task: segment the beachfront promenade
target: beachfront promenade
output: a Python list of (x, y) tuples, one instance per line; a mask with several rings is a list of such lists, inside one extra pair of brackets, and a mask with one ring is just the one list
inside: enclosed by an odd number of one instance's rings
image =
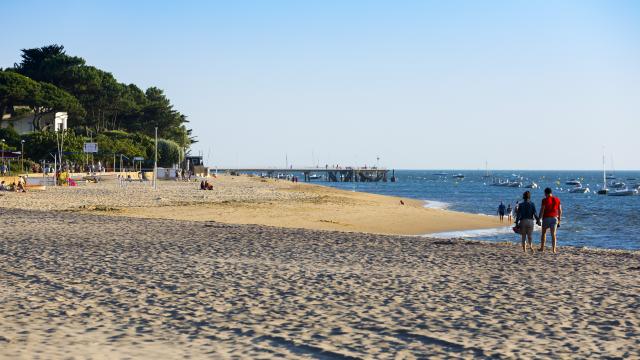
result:
[[(377, 181), (388, 182), (388, 169), (373, 167), (374, 168), (363, 167), (327, 167), (323, 168), (319, 167), (290, 167), (281, 168), (257, 167), (255, 168), (219, 168), (214, 170), (220, 172), (237, 173), (250, 174), (250, 173), (262, 175), (273, 178), (283, 175), (287, 175), (297, 173), (302, 173), (305, 182), (313, 181), (313, 176), (321, 176), (326, 180), (332, 182), (379, 182)], [(392, 174), (391, 181), (395, 181), (395, 178)]]

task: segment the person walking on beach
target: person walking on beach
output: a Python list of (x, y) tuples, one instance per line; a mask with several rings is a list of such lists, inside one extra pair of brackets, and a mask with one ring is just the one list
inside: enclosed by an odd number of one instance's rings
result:
[(556, 236), (557, 229), (560, 225), (562, 214), (562, 209), (560, 199), (552, 195), (552, 188), (544, 188), (545, 197), (542, 201), (539, 218), (542, 218), (542, 225), (541, 242), (539, 251), (543, 252), (545, 248), (546, 236), (547, 229), (551, 233), (552, 241), (552, 249), (553, 253), (557, 253), (557, 234)]
[(498, 207), (498, 213), (500, 221), (501, 222), (503, 222), (506, 208), (502, 201), (501, 201), (499, 206)]
[[(537, 223), (539, 223), (540, 219), (536, 211), (535, 205), (530, 200), (531, 195), (529, 191), (525, 191), (523, 194), (523, 202), (518, 204), (516, 208), (515, 226), (520, 228), (520, 231), (523, 251), (526, 253), (528, 247), (533, 253), (534, 251), (532, 242), (532, 238), (534, 226), (534, 217)], [(528, 240), (527, 244), (524, 240)]]
[(509, 204), (506, 211), (508, 218), (508, 223), (510, 224), (512, 221), (512, 211), (511, 204)]

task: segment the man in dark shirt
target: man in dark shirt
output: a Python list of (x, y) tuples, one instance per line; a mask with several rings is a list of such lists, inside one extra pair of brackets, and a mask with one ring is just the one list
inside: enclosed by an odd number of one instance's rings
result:
[(518, 205), (516, 209), (516, 220), (515, 218), (516, 227), (520, 227), (520, 232), (522, 239), (522, 248), (525, 253), (527, 250), (527, 246), (524, 239), (528, 238), (528, 246), (531, 250), (533, 252), (532, 238), (534, 225), (534, 218), (539, 225), (540, 220), (536, 212), (535, 205), (530, 200), (530, 192), (526, 190), (523, 194), (523, 202)]

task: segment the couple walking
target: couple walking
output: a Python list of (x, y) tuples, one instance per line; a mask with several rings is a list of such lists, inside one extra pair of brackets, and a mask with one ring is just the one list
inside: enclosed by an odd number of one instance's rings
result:
[(544, 251), (547, 231), (550, 232), (552, 239), (552, 252), (557, 253), (557, 239), (556, 230), (560, 225), (562, 214), (562, 209), (560, 199), (554, 196), (550, 188), (544, 189), (545, 197), (542, 201), (539, 214), (536, 214), (536, 210), (535, 206), (531, 201), (531, 195), (529, 191), (523, 192), (523, 202), (517, 207), (516, 220), (516, 227), (520, 227), (520, 233), (522, 237), (522, 245), (523, 251), (527, 252), (527, 245), (524, 240), (528, 238), (528, 246), (533, 253), (532, 237), (534, 225), (534, 217), (537, 224), (542, 226), (541, 241), (539, 251)]

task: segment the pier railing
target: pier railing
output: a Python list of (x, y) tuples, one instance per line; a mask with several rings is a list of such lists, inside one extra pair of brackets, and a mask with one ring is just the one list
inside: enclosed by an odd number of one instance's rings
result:
[(292, 167), (288, 168), (225, 168), (211, 169), (210, 171), (226, 172), (232, 174), (254, 174), (260, 176), (272, 178), (288, 178), (296, 173), (302, 173), (305, 182), (313, 181), (317, 177), (325, 178), (324, 180), (332, 182), (388, 182), (388, 170), (383, 168), (371, 167), (339, 167), (311, 168)]

